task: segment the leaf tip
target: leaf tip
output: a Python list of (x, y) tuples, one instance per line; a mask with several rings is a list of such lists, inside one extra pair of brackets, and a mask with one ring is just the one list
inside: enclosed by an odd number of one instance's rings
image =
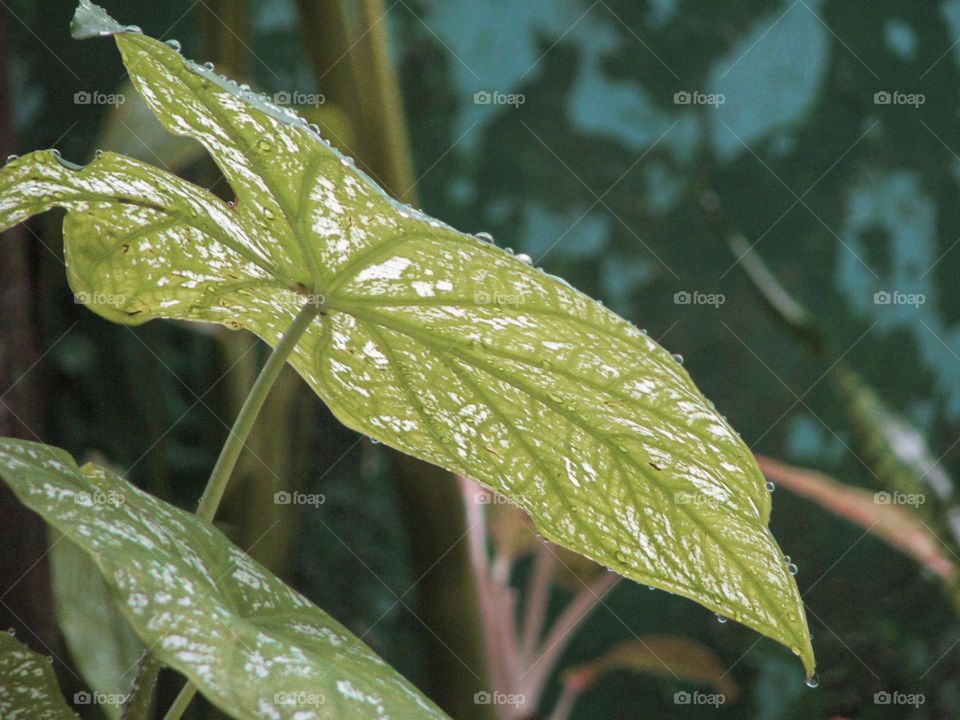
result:
[(71, 22), (71, 34), (73, 38), (78, 40), (96, 37), (106, 37), (122, 33), (135, 31), (137, 29), (121, 25), (108, 14), (105, 9), (87, 0), (80, 0)]

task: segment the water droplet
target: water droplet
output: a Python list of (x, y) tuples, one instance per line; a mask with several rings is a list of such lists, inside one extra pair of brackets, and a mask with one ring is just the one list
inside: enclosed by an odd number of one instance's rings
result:
[(263, 212), (264, 216), (269, 220), (271, 221), (275, 219), (275, 213), (271, 210), (269, 208), (265, 208)]
[(310, 123), (308, 126), (309, 130), (310, 130), (314, 133), (319, 135), (320, 133), (320, 128), (318, 124), (314, 123)]
[(58, 159), (62, 158), (61, 157), (61, 152), (57, 149), (52, 149), (51, 152), (54, 157)]
[(181, 44), (178, 40), (174, 39), (168, 39), (165, 44), (170, 48), (175, 51), (179, 52), (181, 49)]
[(203, 68), (208, 71), (212, 72), (214, 69), (214, 63), (210, 61), (206, 61), (208, 62), (203, 63)]
[(128, 25), (123, 28), (123, 32), (138, 34), (142, 34), (142, 28), (136, 25)]
[(259, 150), (263, 152), (267, 152), (271, 151), (273, 146), (271, 142), (266, 138), (261, 138), (257, 141), (256, 145)]
[(12, 154), (6, 157), (6, 163), (10, 163), (15, 161), (20, 158), (17, 154)]
[(379, 440), (372, 437), (370, 437), (370, 442), (375, 445), (377, 445), (381, 442)]
[(673, 354), (672, 356), (675, 361), (679, 364), (683, 365), (684, 361), (683, 355), (679, 354)]
[(239, 85), (239, 89), (242, 93), (246, 93), (250, 91), (250, 87), (248, 84), (244, 83)]
[(517, 259), (525, 263), (525, 264), (532, 265), (533, 261), (530, 255), (524, 253), (520, 253), (516, 255)]
[(767, 481), (765, 485), (767, 491), (772, 493), (775, 489), (775, 484), (771, 481)]
[(615, 556), (618, 562), (622, 563), (626, 563), (627, 561), (627, 557), (623, 552), (619, 551), (615, 552)]
[(350, 167), (354, 166), (355, 162), (352, 157), (343, 157), (341, 160), (342, 165), (346, 167)]
[(787, 568), (788, 572), (792, 575), (796, 575), (798, 572), (798, 568), (794, 563), (790, 562), (787, 563)]
[(95, 151), (95, 158), (100, 158), (103, 154), (104, 151), (102, 149), (98, 149), (96, 150)]
[(806, 680), (807, 687), (812, 688), (817, 688), (820, 684), (820, 679), (818, 674), (814, 673), (811, 677)]
[(718, 623), (723, 624), (727, 623), (728, 619), (725, 617), (717, 613), (716, 618)]
[(491, 233), (485, 232), (480, 232), (475, 234), (475, 237), (485, 242), (492, 244), (495, 242), (493, 237)]

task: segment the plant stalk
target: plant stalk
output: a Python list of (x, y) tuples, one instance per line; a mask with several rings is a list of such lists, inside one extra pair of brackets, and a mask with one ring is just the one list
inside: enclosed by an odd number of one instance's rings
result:
[[(237, 462), (259, 414), (274, 384), (295, 346), (319, 312), (319, 308), (315, 302), (307, 301), (270, 355), (243, 404), (225, 443), (198, 504), (196, 514), (209, 521), (213, 520)], [(197, 689), (188, 681), (166, 715), (167, 720), (175, 720), (180, 717), (195, 694)], [(152, 663), (148, 655), (142, 667), (151, 667), (146, 677), (138, 676), (135, 684), (151, 695), (160, 663)], [(137, 698), (145, 706), (149, 706), (149, 695), (145, 698)]]
[(269, 357), (246, 399), (223, 447), (197, 508), (196, 514), (207, 520), (213, 519), (245, 443), (275, 381), (284, 367), (289, 356), (304, 332), (318, 314), (319, 309), (315, 302), (308, 302), (300, 311)]
[(179, 720), (197, 693), (197, 688), (192, 682), (187, 681), (164, 717), (164, 720)]
[(546, 683), (565, 649), (574, 636), (574, 630), (581, 625), (588, 616), (622, 578), (613, 572), (605, 572), (585, 586), (571, 601), (552, 625), (546, 636), (535, 651), (535, 657), (527, 657), (524, 663), (529, 663), (528, 668), (521, 677), (523, 692), (534, 708), (539, 704)]
[(526, 602), (523, 626), (522, 651), (524, 657), (532, 657), (539, 641), (547, 619), (550, 594), (555, 565), (555, 554), (544, 544), (540, 544), (537, 549), (533, 570), (532, 577), (528, 586), (528, 597)]
[(387, 32), (388, 26), (386, 17), (389, 11), (384, 0), (361, 0), (361, 25), (366, 33), (358, 41), (361, 62), (359, 80), (367, 85), (361, 94), (364, 102), (365, 150), (378, 153), (373, 162), (385, 184), (398, 199), (413, 204), (417, 203), (410, 144), (398, 79), (389, 57)]

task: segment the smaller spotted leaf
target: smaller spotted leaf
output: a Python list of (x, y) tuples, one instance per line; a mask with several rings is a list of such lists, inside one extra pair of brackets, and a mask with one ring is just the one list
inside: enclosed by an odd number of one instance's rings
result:
[[(448, 717), (350, 632), (231, 543), (214, 525), (141, 491), (107, 470), (88, 464), (81, 467), (63, 450), (32, 442), (0, 438), (0, 475), (21, 501), (93, 558), (119, 609), (153, 655), (188, 677), (212, 703), (239, 720), (439, 719)], [(39, 715), (35, 708), (20, 716), (2, 712), (5, 702), (12, 703), (29, 693), (16, 688), (39, 684), (36, 674), (44, 668), (27, 655), (23, 660), (25, 670), (18, 675), (16, 657), (5, 651), (0, 658), (0, 718), (73, 718), (72, 713)], [(56, 708), (52, 700), (44, 700), (44, 707)]]
[(4, 720), (78, 720), (78, 716), (70, 710), (62, 695), (50, 660), (26, 647), (9, 632), (0, 632), (0, 717)]

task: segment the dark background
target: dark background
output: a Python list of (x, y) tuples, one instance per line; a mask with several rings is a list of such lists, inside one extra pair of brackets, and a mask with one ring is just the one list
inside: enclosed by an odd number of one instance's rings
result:
[[(837, 358), (859, 371), (888, 405), (922, 432), (945, 471), (960, 475), (960, 248), (960, 2), (723, 0), (398, 0), (386, 16), (409, 126), (420, 205), (463, 231), (486, 231), (639, 324), (671, 351), (682, 354), (694, 379), (756, 452), (825, 471), (848, 483), (870, 487), (873, 472), (855, 444), (855, 428), (830, 375)], [(677, 633), (701, 639), (728, 665), (744, 692), (737, 704), (714, 711), (673, 705), (674, 682), (617, 673), (608, 677), (576, 707), (576, 720), (620, 718), (952, 718), (960, 714), (960, 624), (943, 592), (912, 563), (862, 531), (781, 490), (774, 495), (773, 533), (799, 567), (822, 681), (816, 690), (805, 687), (800, 665), (788, 651), (679, 598), (623, 582), (572, 643), (566, 662), (585, 661), (628, 634)], [(0, 377), (4, 431), (62, 446), (79, 457), (98, 454), (159, 495), (192, 509), (249, 380), (249, 361), (230, 365), (252, 340), (170, 323), (131, 329), (111, 325), (74, 303), (63, 274), (59, 218), (48, 216), (4, 237), (0, 267), (4, 296), (0, 333), (7, 378)], [(452, 663), (414, 615), (422, 599), (418, 585), (396, 604), (417, 577), (417, 519), (397, 489), (398, 461), (391, 453), (349, 433), (289, 377), (288, 404), (261, 434), (266, 461), (328, 498), (325, 506), (282, 517), (283, 536), (252, 551), (357, 633), (373, 628), (366, 640), (413, 681), (427, 688), (434, 663)], [(112, 107), (76, 104), (75, 92), (117, 92), (123, 72), (113, 43), (71, 41), (72, 0), (0, 0), (6, 86), (0, 96), (4, 153), (54, 146), (77, 163), (91, 158)], [(108, 12), (156, 37), (180, 39), (186, 56), (202, 60), (239, 35), (249, 47), (240, 73), (262, 90), (328, 91), (309, 61), (311, 47), (327, 42), (324, 31), (301, 21), (294, 0), (253, 2), (245, 19), (212, 19), (213, 2), (104, 0)], [(726, 226), (743, 232), (785, 287), (808, 307), (826, 342), (823, 354), (814, 354), (770, 314), (701, 203), (717, 195)], [(3, 498), (4, 587), (19, 577), (42, 552), (42, 530)], [(40, 564), (0, 606), (35, 627), (34, 646), (56, 648)], [(258, 469), (250, 462), (224, 513), (225, 526), (245, 548), (258, 541)], [(162, 152), (136, 139), (144, 130), (130, 119), (109, 141), (154, 163)], [(882, 690), (925, 694), (920, 709), (876, 706), (872, 696)], [(677, 305), (673, 296), (681, 290), (724, 294), (720, 307)], [(675, 104), (677, 91), (724, 94), (722, 107)], [(319, 115), (350, 150), (351, 134), (332, 102)], [(876, 291), (924, 294), (920, 306), (874, 304)], [(475, 104), (477, 91), (521, 93), (521, 106)], [(921, 106), (875, 104), (878, 91), (924, 94)], [(194, 161), (185, 172), (208, 180), (210, 169)], [(423, 516), (445, 510), (425, 504)]]

